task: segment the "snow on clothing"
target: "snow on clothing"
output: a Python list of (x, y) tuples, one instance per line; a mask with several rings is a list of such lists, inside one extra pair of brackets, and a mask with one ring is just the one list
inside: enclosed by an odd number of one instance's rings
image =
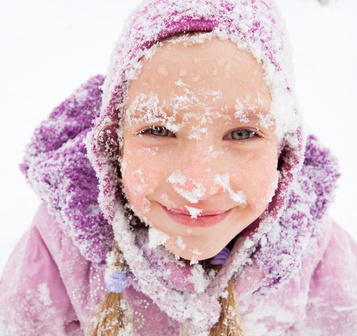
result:
[[(36, 131), (32, 142), (28, 147), (22, 169), (36, 192), (44, 201), (31, 228), (16, 248), (4, 272), (0, 288), (0, 310), (1, 332), (5, 335), (82, 335), (97, 303), (101, 301), (105, 291), (102, 287), (105, 258), (115, 236), (128, 266), (129, 285), (123, 294), (133, 306), (134, 324), (139, 335), (179, 335), (179, 322), (188, 327), (190, 335), (204, 335), (218, 319), (220, 312), (219, 297), (233, 274), (236, 278), (236, 287), (243, 327), (248, 335), (357, 335), (357, 248), (347, 234), (327, 217), (326, 212), (333, 195), (338, 174), (334, 157), (311, 135), (305, 140), (302, 126), (297, 118), (289, 58), (283, 27), (273, 5), (268, 1), (214, 1), (158, 0), (150, 2), (134, 14), (115, 49), (108, 76), (101, 91), (104, 79), (101, 75), (91, 79), (58, 107)], [(272, 109), (285, 134), (279, 161), (280, 176), (277, 190), (266, 212), (238, 236), (230, 256), (220, 271), (212, 280), (200, 266), (177, 261), (163, 246), (149, 249), (147, 229), (143, 227), (132, 229), (120, 199), (121, 193), (116, 164), (118, 141), (115, 123), (97, 136), (104, 125), (120, 119), (123, 111), (127, 86), (137, 69), (137, 62), (154, 43), (167, 37), (189, 31), (212, 31), (222, 38), (228, 35), (241, 49), (248, 50), (263, 63), (273, 100)], [(285, 114), (294, 119), (292, 123), (284, 121)]]

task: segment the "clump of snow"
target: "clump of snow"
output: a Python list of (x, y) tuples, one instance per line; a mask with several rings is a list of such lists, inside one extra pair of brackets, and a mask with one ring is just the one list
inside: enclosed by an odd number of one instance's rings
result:
[(190, 261), (190, 265), (194, 265), (198, 264), (198, 261), (195, 256), (193, 256)]
[(232, 189), (230, 185), (230, 177), (228, 173), (224, 173), (226, 174), (216, 174), (214, 177), (214, 182), (215, 184), (223, 187), (229, 194), (231, 199), (235, 202), (241, 205), (247, 204), (246, 203), (246, 199), (248, 198), (244, 195), (243, 191), (239, 191), (235, 192)]
[(197, 219), (198, 215), (202, 212), (202, 209), (192, 208), (194, 207), (185, 206), (185, 207), (189, 212), (191, 216), (191, 218), (193, 218)]
[(176, 242), (178, 247), (183, 251), (186, 249), (186, 244), (184, 244), (183, 239), (181, 236), (178, 236)]
[(42, 283), (44, 284), (40, 284), (38, 287), (40, 295), (40, 299), (45, 306), (49, 306), (53, 303), (52, 302), (50, 295), (50, 291), (47, 283)]
[(250, 239), (246, 239), (244, 243), (244, 247), (247, 249), (248, 249), (254, 246), (255, 245), (254, 241), (253, 241)]
[(207, 129), (199, 126), (192, 126), (192, 128), (191, 132), (188, 137), (189, 139), (199, 140), (203, 137), (200, 136), (207, 133)]
[(197, 247), (192, 251), (193, 254), (198, 255), (202, 255), (201, 251), (200, 253)]
[(182, 174), (180, 170), (173, 172), (168, 178), (167, 180), (168, 182), (173, 184), (176, 183), (182, 186), (184, 186), (186, 182), (186, 178), (185, 175)]
[(110, 278), (110, 275), (117, 272), (124, 272), (125, 270), (125, 262), (124, 257), (122, 254), (118, 254), (115, 249), (113, 249), (107, 254), (106, 259), (106, 264), (105, 277), (106, 279)]
[(239, 120), (240, 122), (245, 123), (249, 123), (250, 119), (247, 116), (247, 112), (245, 107), (243, 103), (240, 99), (237, 98), (236, 100), (235, 111), (236, 109), (234, 116), (235, 114), (235, 118)]
[(255, 102), (260, 106), (264, 106), (265, 101), (260, 92), (258, 92), (258, 96), (255, 98)]
[(169, 238), (169, 236), (163, 232), (154, 227), (150, 227), (149, 230), (149, 248), (152, 249), (153, 249), (160, 245), (164, 245)]
[(267, 242), (267, 238), (266, 235), (262, 235), (261, 240), (260, 238), (260, 242), (261, 246), (265, 246)]
[(275, 125), (275, 121), (274, 117), (272, 113), (270, 113), (264, 114), (260, 112), (255, 114), (259, 117), (259, 124), (262, 128), (266, 128), (267, 129)]
[(344, 312), (355, 311), (357, 309), (357, 305), (355, 305), (353, 306), (338, 307), (336, 306), (332, 308), (337, 312)]
[(228, 290), (224, 290), (221, 295), (222, 298), (227, 299), (229, 294)]
[(142, 153), (149, 156), (155, 156), (157, 154), (158, 148), (158, 147), (147, 148), (143, 147), (142, 146), (141, 151)]
[[(248, 113), (249, 112), (253, 113), (254, 115), (258, 117), (259, 122), (259, 126), (267, 129), (275, 125), (275, 120), (274, 115), (270, 112), (264, 114), (258, 110), (256, 106), (252, 106), (245, 100), (241, 101), (241, 100), (237, 98), (235, 108), (235, 118), (239, 120), (240, 122), (245, 123), (249, 123), (250, 119)], [(257, 98), (256, 96), (255, 101), (259, 106), (263, 106), (264, 100), (259, 92)]]
[(187, 181), (186, 177), (181, 171), (177, 170), (178, 171), (173, 172), (167, 179), (168, 182), (172, 184), (174, 190), (181, 196), (187, 200), (191, 203), (198, 203), (199, 199), (203, 197), (206, 191), (204, 187), (201, 182), (196, 181), (193, 179), (189, 179), (190, 183), (192, 186), (191, 190), (188, 190), (184, 188)]
[(138, 93), (135, 97), (131, 104), (126, 110), (125, 115), (125, 119), (130, 125), (135, 124), (142, 122), (146, 122), (150, 124), (153, 124), (168, 120), (167, 114), (160, 105), (160, 101), (158, 95), (153, 93), (149, 95), (142, 93)]
[(203, 293), (207, 288), (213, 279), (215, 277), (216, 273), (213, 269), (208, 272), (204, 270), (204, 269), (201, 264), (195, 264), (195, 265), (191, 270), (191, 276), (188, 277), (188, 281), (193, 283), (194, 285), (195, 291), (198, 293)]
[(142, 205), (142, 209), (144, 213), (148, 213), (150, 211), (151, 207), (151, 203), (145, 196), (143, 199)]
[(276, 188), (277, 188), (280, 176), (280, 172), (278, 171), (276, 171), (276, 176), (270, 187), (267, 192), (267, 194), (264, 200), (265, 203), (270, 203), (272, 199), (275, 194)]
[(224, 154), (224, 152), (222, 151), (214, 151), (214, 148), (212, 144), (209, 148), (209, 151), (210, 157), (214, 158), (218, 158), (217, 157)]

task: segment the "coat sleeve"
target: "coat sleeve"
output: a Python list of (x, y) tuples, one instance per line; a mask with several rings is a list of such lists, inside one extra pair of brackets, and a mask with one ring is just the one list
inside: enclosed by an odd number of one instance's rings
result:
[[(5, 336), (72, 335), (83, 335), (80, 322), (71, 300), (64, 280), (61, 275), (60, 266), (55, 259), (59, 257), (53, 255), (53, 245), (50, 249), (48, 245), (41, 232), (41, 226), (47, 227), (50, 235), (53, 224), (46, 210), (45, 206), (41, 206), (35, 217), (33, 224), (18, 243), (5, 268), (0, 284), (0, 334)], [(53, 240), (58, 240), (58, 237), (53, 237)]]
[(357, 246), (348, 233), (333, 222), (331, 239), (320, 262), (315, 269), (310, 282), (309, 296), (306, 308), (306, 313), (304, 321), (300, 324), (298, 328), (302, 333), (298, 333), (293, 335), (312, 335), (320, 336), (331, 335), (348, 336), (357, 335)]
[(1, 335), (33, 336), (38, 335), (81, 335), (79, 323), (56, 264), (43, 239), (37, 226), (38, 222), (44, 218), (41, 209), (37, 214), (31, 227), (23, 236), (17, 245), (6, 266), (0, 284), (0, 324)]

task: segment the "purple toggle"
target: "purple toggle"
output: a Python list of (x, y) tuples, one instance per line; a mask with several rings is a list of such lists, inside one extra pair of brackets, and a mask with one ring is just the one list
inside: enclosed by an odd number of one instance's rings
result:
[(125, 289), (127, 282), (127, 278), (126, 273), (116, 272), (115, 272), (105, 276), (105, 283), (109, 291), (113, 293), (120, 293)]
[(230, 255), (230, 251), (226, 246), (225, 248), (215, 256), (214, 256), (210, 262), (211, 265), (223, 265), (229, 256)]

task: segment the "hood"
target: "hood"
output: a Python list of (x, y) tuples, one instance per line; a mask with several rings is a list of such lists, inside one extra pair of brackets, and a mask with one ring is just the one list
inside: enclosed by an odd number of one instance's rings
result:
[(107, 252), (112, 244), (113, 238), (112, 228), (105, 219), (98, 204), (98, 198), (99, 190), (97, 177), (87, 157), (87, 152), (84, 140), (92, 125), (93, 121), (99, 114), (102, 98), (101, 86), (104, 80), (104, 76), (97, 76), (92, 78), (73, 93), (73, 95), (56, 107), (46, 120), (36, 129), (30, 143), (26, 148), (24, 160), (20, 168), (39, 197), (46, 202), (50, 213), (57, 221), (65, 233), (69, 234), (80, 251), (85, 258), (99, 265), (104, 264)]
[[(261, 291), (284, 281), (301, 262), (306, 246), (310, 244), (309, 240), (318, 235), (319, 229), (316, 223), (324, 212), (317, 200), (300, 198), (301, 189), (307, 188), (314, 194), (315, 186), (305, 174), (303, 166), (306, 140), (296, 104), (290, 52), (281, 16), (271, 1), (241, 0), (236, 1), (228, 0), (155, 0), (146, 2), (133, 13), (117, 43), (112, 56), (108, 75), (103, 86), (103, 103), (100, 115), (87, 139), (90, 158), (100, 182), (99, 202), (105, 216), (113, 226), (115, 238), (135, 279), (135, 285), (170, 316), (190, 327), (193, 334), (205, 331), (218, 320), (220, 309), (219, 298), (231, 277), (240, 273), (244, 267), (254, 259), (262, 272)], [(171, 253), (162, 247), (150, 248), (148, 230), (132, 230), (122, 203), (118, 169), (121, 127), (128, 87), (140, 69), (140, 59), (159, 41), (179, 34), (198, 31), (209, 32), (222, 39), (229, 39), (241, 49), (250, 52), (263, 66), (266, 82), (269, 86), (272, 98), (271, 112), (274, 116), (281, 145), (279, 161), (279, 180), (275, 194), (266, 211), (239, 236), (229, 258), (217, 276), (206, 275), (200, 265), (189, 266), (174, 259)], [(182, 287), (172, 283), (172, 273), (176, 274), (175, 278), (186, 279)], [(318, 210), (311, 205), (317, 201)], [(196, 276), (187, 278), (187, 272)], [(303, 210), (294, 209), (296, 204)], [(300, 189), (293, 192), (294, 187)]]
[[(262, 275), (257, 291), (265, 291), (284, 283), (301, 264), (303, 258), (319, 237), (322, 219), (333, 194), (334, 185), (338, 175), (335, 160), (328, 151), (320, 146), (314, 137), (305, 138), (295, 99), (290, 52), (280, 15), (271, 1), (195, 0), (158, 0), (147, 1), (132, 14), (114, 50), (107, 78), (100, 76), (92, 78), (68, 99), (53, 111), (49, 118), (36, 131), (32, 142), (28, 147), (22, 169), (35, 190), (46, 202), (50, 211), (86, 258), (100, 265), (105, 264), (105, 256), (112, 244), (114, 237), (125, 258), (130, 274), (131, 284), (148, 296), (171, 317), (191, 327), (192, 334), (203, 333), (217, 322), (220, 312), (219, 298), (231, 276), (237, 276), (254, 261)], [(240, 234), (228, 259), (217, 275), (204, 272), (200, 264), (192, 265), (178, 260), (162, 246), (151, 247), (146, 227), (133, 230), (124, 208), (120, 180), (118, 149), (120, 145), (120, 123), (124, 110), (127, 88), (140, 67), (140, 60), (157, 41), (179, 34), (197, 31), (210, 32), (223, 39), (231, 39), (240, 49), (248, 51), (263, 65), (266, 80), (272, 95), (272, 111), (277, 122), (277, 131), (282, 143), (279, 161), (279, 180), (275, 195), (263, 215)]]

